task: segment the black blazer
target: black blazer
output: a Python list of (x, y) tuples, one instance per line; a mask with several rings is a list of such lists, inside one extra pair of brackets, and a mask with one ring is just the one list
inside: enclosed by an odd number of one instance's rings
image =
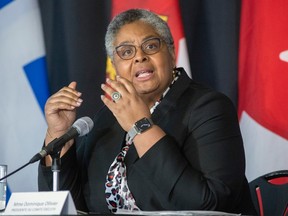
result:
[[(128, 185), (136, 201), (137, 206), (142, 210), (214, 210), (235, 213), (254, 214), (247, 181), (245, 175), (245, 160), (242, 140), (236, 112), (232, 103), (226, 96), (194, 82), (187, 75), (182, 68), (182, 74), (158, 106), (152, 115), (153, 122), (162, 128), (168, 134), (154, 145), (140, 160), (133, 144), (130, 148), (125, 159), (127, 170)], [(62, 158), (62, 169), (60, 173), (60, 187), (64, 190), (70, 190), (74, 199), (77, 208), (85, 211), (102, 213), (109, 212), (105, 200), (105, 182), (108, 169), (115, 158), (122, 148), (126, 133), (120, 126), (110, 111), (105, 106), (94, 118), (95, 126), (82, 143), (71, 148)], [(39, 190), (52, 190), (52, 175), (50, 169), (41, 165), (39, 169)]]

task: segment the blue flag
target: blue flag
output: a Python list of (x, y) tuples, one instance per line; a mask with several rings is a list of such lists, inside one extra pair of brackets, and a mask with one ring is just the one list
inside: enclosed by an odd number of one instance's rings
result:
[[(44, 105), (49, 95), (48, 89), (43, 35), (41, 21), (40, 12), (37, 0), (0, 0), (0, 88), (1, 96), (0, 105), (1, 109), (0, 116), (0, 164), (8, 164), (8, 173), (10, 173), (28, 162), (32, 156), (36, 154), (41, 149), (47, 127), (44, 116)], [(37, 183), (37, 163), (26, 167), (7, 179), (8, 185), (11, 192), (32, 192), (38, 190)]]

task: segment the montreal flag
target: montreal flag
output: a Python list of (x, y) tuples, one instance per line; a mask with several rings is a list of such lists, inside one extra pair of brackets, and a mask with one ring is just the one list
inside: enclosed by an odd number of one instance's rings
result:
[[(0, 0), (0, 88), (1, 96), (0, 105), (1, 109), (0, 114), (0, 164), (4, 164), (8, 165), (8, 173), (12, 172), (25, 164), (41, 149), (43, 142), (47, 125), (46, 124), (43, 112), (44, 105), (48, 96), (48, 89), (46, 71), (45, 56), (41, 20), (39, 8), (37, 0)], [(26, 167), (7, 179), (9, 189), (13, 192), (32, 192), (38, 190), (37, 183), (37, 163)]]

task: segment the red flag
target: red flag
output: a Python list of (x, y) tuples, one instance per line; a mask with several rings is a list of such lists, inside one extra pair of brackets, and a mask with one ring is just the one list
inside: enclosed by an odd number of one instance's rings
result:
[(252, 180), (258, 176), (276, 170), (288, 168), (288, 159), (287, 155), (288, 149), (288, 67), (288, 17), (287, 13), (288, 9), (288, 1), (264, 1), (260, 3), (255, 0), (243, 0), (241, 12), (240, 48), (239, 63), (239, 113), (241, 128), (243, 136), (247, 161), (247, 175), (248, 179)]
[[(180, 13), (180, 9), (178, 0), (144, 0), (146, 1), (140, 0), (120, 0), (122, 1), (116, 0), (112, 0), (112, 17), (126, 10), (134, 8), (140, 8), (147, 9), (159, 15), (163, 20), (167, 21), (174, 39), (175, 45), (175, 50), (177, 58), (177, 66), (184, 67), (187, 73), (191, 78), (190, 67), (185, 37)], [(107, 72), (110, 77), (115, 77), (110, 73), (115, 73), (112, 69), (109, 60), (107, 63)]]

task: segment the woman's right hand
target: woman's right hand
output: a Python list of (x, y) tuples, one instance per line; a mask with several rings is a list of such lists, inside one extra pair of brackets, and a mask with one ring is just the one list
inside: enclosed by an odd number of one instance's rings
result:
[[(76, 90), (77, 82), (71, 82), (68, 86), (64, 87), (50, 97), (48, 99), (45, 105), (45, 115), (48, 127), (45, 142), (46, 145), (56, 138), (61, 136), (66, 133), (68, 129), (72, 126), (76, 118), (76, 109), (81, 106), (83, 100), (81, 98), (81, 93)], [(61, 155), (65, 153), (74, 142), (68, 142), (62, 150)]]

